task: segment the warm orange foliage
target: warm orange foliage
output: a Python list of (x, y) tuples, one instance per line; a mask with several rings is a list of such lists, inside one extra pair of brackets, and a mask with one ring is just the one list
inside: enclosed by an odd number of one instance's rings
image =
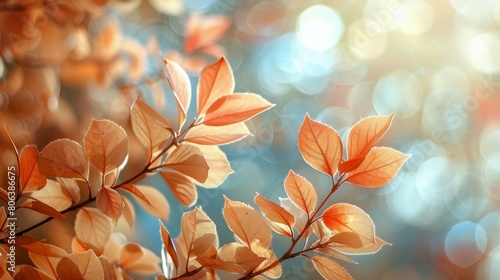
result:
[[(164, 195), (156, 187), (140, 184), (140, 180), (147, 175), (158, 173), (181, 205), (190, 207), (197, 203), (197, 186), (211, 188), (222, 184), (232, 171), (225, 154), (218, 146), (234, 142), (251, 134), (244, 122), (275, 105), (250, 92), (233, 94), (234, 82), (231, 69), (226, 60), (222, 58), (201, 72), (200, 83), (196, 90), (197, 104), (194, 121), (189, 122), (187, 117), (191, 106), (191, 86), (187, 73), (175, 62), (164, 58), (165, 76), (172, 90), (178, 114), (176, 120), (168, 120), (139, 97), (130, 107), (131, 133), (109, 120), (93, 120), (83, 139), (83, 145), (67, 138), (52, 141), (39, 154), (36, 146), (25, 146), (16, 156), (21, 176), (15, 208), (26, 208), (47, 216), (43, 221), (16, 230), (17, 246), (27, 250), (35, 267), (18, 265), (14, 274), (16, 278), (30, 277), (40, 279), (129, 279), (129, 275), (155, 275), (160, 279), (217, 279), (217, 270), (239, 274), (240, 279), (262, 279), (261, 275), (275, 279), (282, 275), (281, 263), (295, 257), (307, 257), (324, 279), (350, 279), (350, 275), (336, 260), (353, 261), (344, 254), (363, 254), (374, 253), (387, 243), (376, 236), (374, 222), (362, 209), (347, 203), (327, 204), (328, 199), (346, 182), (368, 187), (381, 187), (394, 177), (408, 156), (390, 148), (373, 146), (389, 128), (393, 116), (370, 117), (362, 120), (352, 128), (348, 138), (347, 159), (343, 159), (343, 143), (335, 130), (306, 116), (298, 132), (298, 148), (305, 162), (330, 178), (332, 184), (326, 197), (319, 197), (314, 185), (291, 169), (284, 181), (284, 189), (287, 195), (279, 204), (257, 194), (254, 200), (260, 211), (250, 205), (226, 197), (222, 213), (229, 229), (234, 233), (235, 241), (220, 246), (216, 225), (202, 208), (197, 207), (182, 214), (179, 237), (173, 238), (161, 220), (159, 226), (163, 246), (161, 259), (152, 252), (138, 244), (121, 240), (116, 235), (116, 224), (123, 222), (132, 229), (135, 222), (135, 208), (128, 198), (133, 197), (144, 210), (163, 220), (169, 219), (170, 206)], [(71, 217), (76, 211), (71, 247), (67, 252), (56, 245), (27, 237), (30, 232), (55, 218), (65, 220)], [(145, 167), (134, 174), (120, 174), (127, 164), (131, 139), (144, 146)], [(290, 245), (283, 255), (277, 257), (272, 244), (273, 231), (288, 238)], [(9, 232), (3, 226), (0, 252), (4, 255)], [(6, 208), (0, 208), (0, 224), (5, 225), (7, 218)], [(206, 41), (189, 41), (189, 48), (199, 47), (213, 39)], [(0, 198), (8, 202), (8, 193), (2, 189)], [(12, 279), (3, 265), (0, 272)], [(163, 276), (158, 265), (162, 262)]]

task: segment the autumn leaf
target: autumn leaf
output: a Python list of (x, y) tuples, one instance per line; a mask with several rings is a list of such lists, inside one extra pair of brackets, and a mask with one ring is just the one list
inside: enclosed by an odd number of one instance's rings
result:
[(30, 209), (39, 213), (61, 220), (66, 221), (66, 218), (58, 211), (51, 206), (48, 205), (40, 201), (34, 200), (30, 200), (25, 202), (20, 206), (18, 207), (23, 208)]
[(173, 169), (198, 181), (203, 182), (207, 179), (208, 175), (209, 166), (206, 160), (203, 155), (202, 151), (196, 146), (189, 144), (182, 144), (168, 155), (162, 166), (166, 168)]
[(215, 63), (208, 66), (202, 70), (199, 81), (197, 91), (197, 100), (198, 116), (202, 116), (213, 103), (218, 99), (224, 96), (232, 94), (234, 87), (234, 77), (230, 66), (224, 57), (222, 57)]
[(213, 222), (204, 211), (199, 208), (196, 208), (183, 214), (181, 220), (181, 234), (183, 238), (183, 246), (186, 253), (186, 259), (188, 260), (194, 256), (200, 256), (202, 255), (213, 246), (217, 236), (216, 227)]
[(23, 148), (20, 153), (19, 160), (19, 193), (27, 192), (37, 190), (45, 186), (46, 182), (46, 177), (42, 174), (40, 172), (38, 168), (38, 159), (37, 161), (38, 152), (37, 147), (33, 145), (28, 145)]
[(316, 249), (313, 251), (319, 252), (325, 254), (330, 257), (331, 257), (348, 262), (355, 264), (357, 264), (357, 262), (356, 262), (350, 258), (344, 255), (335, 249), (331, 247), (320, 247)]
[(72, 178), (66, 178), (58, 177), (57, 180), (62, 188), (65, 190), (65, 193), (69, 194), (74, 204), (79, 202), (81, 197), (80, 190), (80, 189), (76, 180)]
[[(52, 245), (46, 243), (46, 246), (50, 246), (53, 248), (49, 249), (52, 251), (51, 255), (45, 255), (36, 253), (32, 251), (29, 251), (29, 256), (33, 263), (39, 268), (50, 276), (56, 278), (57, 276), (55, 271), (58, 263), (62, 257), (68, 254), (62, 249)], [(53, 256), (56, 255), (58, 256)]]
[(103, 269), (101, 263), (96, 255), (93, 250), (89, 250), (83, 253), (74, 253), (65, 257), (61, 259), (57, 266), (57, 271), (58, 279), (78, 279), (87, 280), (104, 279), (104, 274)]
[(122, 217), (125, 221), (131, 231), (133, 230), (136, 218), (136, 215), (134, 206), (130, 200), (125, 197), (122, 197), (124, 202), (124, 206), (123, 210)]
[(141, 188), (140, 188), (133, 184), (128, 183), (120, 186), (117, 190), (125, 190), (131, 193), (137, 199), (141, 200), (146, 204), (154, 208), (153, 204), (152, 203), (149, 199), (147, 195), (142, 192)]
[(223, 145), (232, 143), (241, 140), (247, 136), (252, 135), (244, 123), (241, 122), (233, 124), (224, 126), (209, 126), (202, 124), (196, 126), (190, 129), (185, 138), (184, 137), (184, 141), (202, 145)]
[(384, 135), (391, 125), (394, 114), (390, 115), (384, 116), (378, 116), (368, 117), (361, 120), (353, 126), (349, 133), (348, 137), (347, 150), (347, 155), (348, 159), (364, 158), (380, 138)]
[(191, 86), (190, 82), (189, 77), (185, 71), (176, 62), (163, 58), (164, 68), (166, 77), (173, 92), (175, 99), (178, 111), (179, 125), (179, 129), (183, 125), (186, 119), (187, 115), (187, 111), (189, 107), (191, 100)]
[[(257, 268), (256, 267), (255, 271), (259, 271), (266, 268), (271, 265), (274, 265), (277, 260), (278, 262), (278, 259), (272, 249), (268, 249), (258, 254), (259, 257), (263, 257), (265, 260), (261, 262)], [(271, 268), (262, 273), (264, 274), (263, 275), (273, 279), (279, 279), (282, 273), (282, 268), (281, 263), (279, 263), (272, 268)]]
[(32, 192), (30, 195), (30, 197), (38, 201), (40, 201), (52, 207), (57, 211), (62, 211), (70, 207), (73, 203), (71, 195), (64, 187), (62, 187), (60, 183), (52, 180), (47, 180), (46, 186), (40, 190)]
[[(161, 218), (159, 219), (167, 220), (170, 212), (170, 207), (167, 200), (162, 193), (153, 187), (141, 185), (136, 186), (147, 199), (148, 200), (140, 199), (137, 200), (141, 207), (148, 212), (156, 217)], [(145, 201), (150, 201), (148, 202)]]
[(38, 159), (38, 167), (41, 173), (47, 176), (71, 178), (87, 180), (89, 169), (89, 164), (84, 149), (77, 142), (67, 139), (58, 139), (48, 144), (40, 153)]
[(347, 246), (334, 245), (330, 246), (341, 252), (347, 254), (352, 255), (356, 255), (373, 254), (379, 251), (383, 246), (387, 245), (391, 245), (391, 244), (381, 239), (377, 236), (375, 236), (375, 242), (367, 244), (361, 247), (357, 248), (355, 248)]
[(98, 208), (101, 212), (115, 221), (115, 224), (121, 216), (123, 212), (124, 206), (124, 202), (122, 196), (115, 190), (107, 187), (103, 187), (99, 189), (99, 190), (96, 196), (96, 203)]
[(132, 128), (135, 134), (140, 141), (148, 150), (150, 159), (158, 153), (171, 139), (170, 124), (165, 118), (146, 103), (139, 97), (138, 97), (131, 108), (131, 114), (130, 116)]
[(157, 220), (159, 221), (161, 238), (164, 248), (164, 249), (167, 253), (172, 261), (174, 265), (174, 271), (176, 271), (179, 266), (179, 261), (175, 247), (170, 234), (166, 227), (164, 225), (161, 220)]
[(199, 186), (207, 188), (213, 188), (218, 186), (222, 184), (226, 180), (228, 176), (234, 172), (231, 168), (227, 157), (223, 151), (219, 147), (215, 146), (197, 146), (203, 154), (209, 166), (208, 175), (207, 179), (203, 182), (196, 182)]
[[(295, 220), (295, 222), (294, 229), (299, 233), (303, 231), (309, 219), (308, 214), (301, 209), (296, 206), (289, 198), (283, 198), (279, 197), (280, 203), (281, 206), (287, 211), (294, 216)], [(303, 237), (308, 237), (312, 231), (312, 227), (307, 227), (304, 232)]]
[(334, 129), (324, 124), (312, 120), (307, 113), (298, 133), (298, 145), (300, 153), (306, 162), (312, 167), (330, 176), (334, 175), (342, 158), (343, 147), (340, 137)]
[(324, 279), (331, 280), (337, 280), (335, 279), (341, 280), (352, 279), (352, 278), (345, 268), (338, 264), (338, 263), (327, 257), (316, 255), (311, 258), (313, 264), (316, 269)]
[(159, 173), (172, 192), (182, 205), (189, 207), (195, 204), (197, 200), (198, 196), (196, 187), (194, 183), (187, 177), (177, 172), (173, 171), (164, 171)]
[(225, 204), (223, 210), (224, 218), (232, 232), (248, 247), (254, 252), (269, 248), (272, 236), (270, 228), (260, 214), (247, 204), (240, 202), (231, 200), (225, 196)]
[(303, 177), (297, 174), (290, 170), (284, 182), (285, 186), (285, 190), (288, 196), (293, 203), (308, 214), (311, 214), (314, 210), (316, 206), (317, 202), (317, 195), (316, 191), (310, 182)]
[(362, 164), (360, 165), (353, 171), (348, 174), (346, 181), (350, 183), (365, 187), (375, 188), (380, 187), (388, 183), (390, 180), (396, 176), (404, 162), (409, 158), (409, 156), (391, 148), (385, 147), (375, 147), (370, 150), (366, 156)]
[(331, 230), (338, 233), (345, 232), (352, 232), (358, 234), (363, 245), (370, 244), (375, 242), (375, 227), (371, 218), (360, 208), (351, 204), (345, 203), (337, 203), (326, 209), (321, 216), (325, 225)]
[(85, 150), (88, 157), (91, 162), (101, 174), (106, 174), (120, 167), (126, 160), (128, 156), (128, 140), (127, 135), (123, 129), (114, 122), (107, 120), (93, 120), (91, 125), (84, 138)]
[(80, 242), (82, 242), (87, 246), (93, 249), (96, 254), (101, 255), (103, 251), (106, 244), (111, 236), (113, 228), (112, 221), (98, 210), (93, 208), (83, 207), (77, 213), (74, 225), (76, 236)]
[(240, 94), (227, 95), (219, 98), (208, 108), (202, 123), (211, 126), (221, 126), (228, 125), (244, 121), (274, 106), (275, 105), (270, 103), (258, 95), (250, 93), (238, 93)]
[(220, 16), (203, 16), (196, 14), (192, 14), (189, 18), (186, 24), (185, 31), (185, 35), (184, 52), (189, 53), (193, 52), (202, 47), (208, 46), (213, 44), (223, 36), (226, 32), (231, 22), (228, 17)]
[(40, 270), (34, 267), (27, 265), (16, 265), (15, 267), (14, 278), (3, 278), (6, 277), (10, 277), (10, 275), (4, 275), (3, 274), (2, 279), (12, 279), (16, 280), (27, 279), (48, 280), (54, 279), (52, 278)]
[(156, 274), (160, 272), (159, 262), (161, 261), (159, 257), (154, 254), (151, 250), (144, 248), (139, 245), (135, 243), (130, 242), (121, 246), (120, 251), (118, 262), (119, 266), (125, 270), (130, 271), (136, 274), (144, 274), (142, 275)]
[(279, 205), (265, 198), (259, 194), (257, 194), (254, 199), (255, 203), (257, 204), (264, 215), (269, 221), (272, 229), (278, 233), (291, 238), (293, 237), (293, 227), (295, 223), (295, 218), (287, 211)]
[(36, 240), (29, 238), (25, 236), (16, 236), (16, 245), (25, 249), (30, 252), (43, 256), (49, 257), (60, 258), (67, 254), (60, 248), (53, 245)]
[(196, 260), (203, 266), (207, 266), (235, 273), (244, 274), (252, 271), (260, 265), (266, 258), (260, 257), (247, 247), (239, 243), (228, 243), (223, 246), (217, 251), (217, 255), (215, 259), (213, 258), (200, 257)]

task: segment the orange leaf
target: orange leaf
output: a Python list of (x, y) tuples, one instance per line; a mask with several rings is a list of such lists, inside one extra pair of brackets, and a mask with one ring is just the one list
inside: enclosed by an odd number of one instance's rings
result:
[(39, 213), (61, 220), (66, 221), (66, 218), (58, 211), (52, 207), (40, 201), (32, 200), (30, 200), (25, 202), (19, 207), (30, 209)]
[(131, 122), (133, 131), (143, 145), (147, 148), (150, 154), (150, 158), (156, 155), (169, 141), (171, 137), (171, 132), (167, 129), (171, 127), (167, 119), (166, 119), (146, 103), (139, 97), (134, 103), (131, 108)]
[(60, 139), (49, 143), (40, 153), (38, 159), (38, 167), (41, 173), (47, 176), (70, 178), (73, 178), (87, 180), (89, 169), (89, 165), (84, 150), (77, 142), (67, 139)]
[(224, 152), (217, 146), (197, 146), (202, 152), (209, 166), (208, 174), (208, 178), (203, 182), (196, 182), (199, 186), (207, 188), (213, 188), (218, 186), (222, 184), (230, 174), (234, 172), (231, 168), (228, 160)]
[[(260, 257), (262, 257), (266, 259), (262, 262), (260, 264), (255, 270), (255, 271), (259, 271), (275, 263), (278, 259), (272, 249), (268, 249), (257, 255)], [(275, 279), (280, 278), (280, 277), (282, 273), (282, 267), (280, 263), (277, 263), (279, 264), (273, 267), (274, 268), (269, 269), (262, 274), (270, 278)]]
[(72, 178), (64, 178), (58, 177), (57, 180), (61, 186), (61, 187), (65, 189), (65, 193), (69, 194), (70, 195), (73, 202), (74, 203), (78, 203), (80, 200), (80, 189), (76, 180)]
[(160, 228), (160, 233), (162, 241), (164, 248), (172, 261), (174, 265), (174, 271), (176, 271), (179, 266), (179, 261), (175, 247), (170, 234), (166, 227), (164, 225), (161, 220), (159, 220)]
[(334, 245), (330, 246), (341, 252), (347, 254), (354, 255), (369, 254), (373, 254), (379, 251), (383, 246), (388, 245), (392, 245), (376, 236), (375, 237), (375, 242), (367, 244), (365, 246), (358, 248), (349, 247), (345, 246), (336, 246)]
[(128, 156), (128, 140), (127, 135), (123, 129), (114, 122), (107, 120), (93, 120), (91, 125), (84, 138), (85, 146), (85, 150), (89, 159), (101, 174), (106, 174), (120, 167), (124, 163)]
[(89, 250), (83, 253), (74, 253), (66, 257), (63, 257), (57, 266), (57, 271), (58, 279), (80, 279), (84, 280), (104, 279), (104, 274), (103, 269), (101, 263), (96, 255), (93, 250)]
[(14, 278), (7, 278), (11, 276), (9, 275), (4, 275), (3, 274), (2, 279), (16, 279), (14, 280), (27, 279), (48, 280), (54, 279), (52, 278), (40, 270), (34, 267), (27, 265), (16, 265), (15, 267)]
[(96, 203), (98, 208), (102, 213), (111, 218), (112, 218), (116, 223), (123, 213), (124, 203), (122, 196), (115, 190), (107, 187), (101, 187), (96, 196)]
[(357, 264), (355, 261), (339, 252), (335, 249), (331, 247), (322, 247), (315, 249), (315, 251), (326, 254), (327, 255), (330, 257), (334, 257), (334, 258), (342, 260), (348, 262), (352, 263)]
[(197, 14), (192, 14), (189, 18), (186, 24), (185, 31), (185, 37), (184, 52), (189, 53), (193, 52), (202, 47), (214, 44), (218, 40), (225, 34), (231, 23), (228, 17), (220, 16), (201, 16)]
[(225, 219), (229, 227), (238, 238), (248, 247), (254, 251), (260, 251), (263, 249), (267, 249), (270, 245), (272, 236), (270, 228), (260, 214), (250, 206), (244, 203), (236, 201), (233, 201), (224, 196), (225, 200), (225, 204), (223, 210), (224, 219)]
[[(295, 219), (295, 223), (294, 228), (297, 232), (302, 232), (304, 229), (307, 223), (309, 216), (308, 218), (309, 215), (301, 209), (296, 206), (289, 198), (283, 198), (279, 197), (280, 203), (281, 206), (287, 211), (293, 215)], [(303, 237), (308, 237), (312, 231), (312, 227), (308, 227), (305, 231)]]
[(181, 220), (181, 233), (184, 243), (184, 249), (186, 253), (186, 259), (188, 260), (194, 256), (201, 256), (215, 244), (217, 235), (216, 227), (212, 220), (207, 215), (204, 211), (199, 208), (196, 208), (191, 211), (184, 213)]
[(307, 113), (298, 133), (298, 145), (300, 153), (306, 162), (312, 167), (328, 175), (333, 176), (337, 170), (339, 164), (342, 158), (342, 154), (343, 150), (341, 140), (337, 132), (332, 128), (324, 124), (312, 120)]
[(287, 211), (279, 205), (265, 198), (258, 193), (254, 199), (254, 200), (264, 215), (270, 222), (271, 228), (278, 233), (287, 236), (291, 238), (293, 235), (293, 227), (295, 223), (295, 218)]
[(208, 108), (203, 121), (204, 125), (215, 126), (221, 126), (233, 124), (247, 120), (260, 113), (274, 106), (274, 104), (272, 104), (258, 95), (250, 93), (241, 93), (239, 94), (227, 95), (218, 99)]
[(6, 202), (7, 203), (9, 201), (8, 194), (6, 190), (2, 188), (0, 188), (0, 199)]
[(409, 157), (409, 156), (391, 148), (385, 147), (376, 147), (371, 149), (369, 153), (366, 156), (362, 164), (353, 171), (349, 173), (346, 180), (347, 182), (365, 187), (375, 188), (383, 186), (396, 176), (403, 164)]
[(183, 125), (185, 121), (187, 116), (187, 112), (191, 101), (191, 86), (189, 76), (176, 62), (163, 58), (165, 74), (173, 93), (177, 105), (179, 122), (179, 129)]
[(206, 160), (203, 155), (202, 151), (196, 146), (189, 144), (182, 144), (172, 152), (171, 152), (163, 163), (163, 167), (173, 169), (198, 181), (203, 182), (207, 179), (208, 175), (209, 166)]
[(33, 263), (39, 268), (50, 276), (54, 278), (58, 277), (57, 276), (55, 271), (57, 264), (63, 256), (67, 255), (67, 253), (63, 250), (55, 246), (48, 244), (45, 245), (53, 247), (50, 251), (57, 252), (58, 256), (53, 256), (41, 255), (31, 251), (29, 252), (29, 256)]
[(364, 246), (363, 242), (358, 234), (354, 232), (338, 232), (327, 240), (327, 243), (334, 247), (343, 246), (351, 248), (360, 248)]
[(101, 255), (103, 251), (106, 244), (110, 238), (113, 230), (113, 225), (110, 219), (104, 215), (98, 210), (93, 208), (92, 208), (84, 207), (79, 210), (76, 216), (74, 227), (76, 235), (79, 241), (84, 243), (87, 246), (93, 249), (96, 253), (96, 254)]
[(136, 218), (136, 215), (134, 206), (130, 200), (125, 197), (122, 197), (124, 202), (124, 206), (122, 216), (127, 224), (129, 228), (131, 231), (133, 230)]
[(198, 110), (198, 116), (203, 115), (212, 104), (221, 97), (232, 94), (234, 87), (234, 77), (230, 66), (224, 57), (222, 57), (215, 63), (210, 65), (203, 69), (201, 73), (197, 91), (197, 98), (198, 102), (197, 106)]
[(345, 203), (339, 203), (331, 206), (325, 210), (322, 216), (323, 222), (328, 228), (337, 233), (344, 232), (352, 232), (358, 234), (363, 245), (370, 244), (375, 242), (375, 227), (371, 218), (360, 208), (351, 204)]
[(131, 193), (136, 199), (140, 199), (141, 200), (146, 204), (154, 208), (153, 204), (151, 202), (147, 196), (142, 192), (142, 190), (135, 185), (128, 183), (123, 185), (122, 185), (117, 189), (120, 190), (125, 190)]
[(16, 236), (16, 245), (25, 249), (33, 253), (43, 256), (49, 257), (60, 258), (67, 254), (60, 248), (50, 244), (41, 242), (24, 236)]
[(118, 261), (119, 266), (128, 271), (138, 274), (142, 274), (146, 275), (151, 274), (156, 274), (160, 272), (160, 268), (158, 265), (161, 259), (151, 251), (135, 243), (130, 243), (125, 244), (121, 246), (120, 251), (120, 255)]
[(187, 177), (177, 172), (173, 171), (164, 171), (159, 173), (172, 192), (182, 205), (189, 207), (195, 204), (197, 200), (198, 196), (196, 187), (192, 181)]
[(340, 280), (353, 279), (344, 267), (343, 267), (336, 262), (327, 257), (316, 255), (311, 258), (313, 264), (316, 269), (324, 279), (332, 280), (336, 280), (336, 279)]
[(285, 190), (288, 196), (293, 203), (298, 207), (310, 215), (314, 210), (317, 203), (317, 194), (314, 188), (310, 182), (303, 177), (297, 174), (290, 170), (284, 182), (285, 186)]
[(385, 133), (389, 128), (391, 124), (394, 114), (390, 115), (384, 116), (378, 116), (368, 117), (361, 120), (353, 126), (349, 133), (348, 137), (347, 150), (347, 155), (348, 159), (364, 158), (375, 144)]
[(143, 199), (137, 200), (143, 209), (156, 217), (161, 218), (159, 219), (167, 220), (169, 215), (170, 209), (168, 202), (163, 194), (159, 191), (153, 187), (147, 186), (138, 185), (137, 187), (145, 196), (150, 203), (145, 202)]
[(221, 126), (209, 126), (202, 124), (196, 126), (191, 128), (184, 139), (184, 141), (202, 145), (222, 145), (229, 144), (242, 139), (249, 135), (252, 135), (245, 124), (240, 122), (231, 125)]
[(31, 193), (30, 197), (34, 199), (42, 202), (52, 207), (57, 211), (62, 211), (68, 208), (73, 204), (71, 196), (64, 187), (63, 187), (57, 182), (52, 180), (48, 180), (46, 186), (40, 190)]
[(206, 266), (215, 268), (226, 271), (235, 273), (244, 274), (252, 271), (259, 266), (259, 264), (263, 262), (265, 258), (260, 257), (247, 247), (239, 243), (231, 243), (223, 245), (218, 251), (216, 258), (212, 258), (200, 257), (196, 259), (202, 266)]
[(42, 174), (40, 172), (38, 168), (38, 163), (37, 159), (38, 153), (37, 147), (33, 145), (29, 145), (24, 147), (21, 151), (19, 158), (19, 167), (20, 171), (19, 178), (19, 193), (23, 193), (25, 191), (31, 191), (39, 189), (46, 185), (46, 177)]

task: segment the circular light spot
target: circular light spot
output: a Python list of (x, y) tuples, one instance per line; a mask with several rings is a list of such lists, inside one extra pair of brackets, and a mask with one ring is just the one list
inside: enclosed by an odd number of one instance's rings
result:
[(373, 21), (361, 20), (357, 20), (350, 25), (347, 34), (347, 39), (345, 43), (342, 47), (344, 54), (361, 59), (373, 59), (381, 55), (385, 50), (387, 46), (387, 34), (380, 29)]
[(430, 4), (425, 1), (421, 0), (410, 0), (402, 3), (402, 10), (401, 15), (399, 18), (399, 26), (401, 30), (405, 33), (412, 35), (416, 35), (424, 33), (428, 31), (432, 26), (434, 22), (434, 13), (433, 9)]
[(334, 128), (340, 135), (348, 129), (354, 124), (354, 118), (349, 110), (341, 107), (327, 107), (320, 112), (317, 117), (316, 120), (326, 124)]
[(490, 178), (494, 180), (500, 180), (500, 154), (496, 154), (492, 156), (486, 161), (485, 170), (485, 174), (487, 178)]
[(486, 280), (496, 280), (498, 279), (498, 275), (500, 275), (500, 246), (499, 246), (490, 254), (486, 267)]
[(422, 87), (418, 79), (413, 75), (409, 73), (401, 71), (397, 71), (382, 79), (376, 85), (372, 99), (373, 104), (378, 114), (390, 114), (395, 112), (397, 117), (406, 118), (413, 116), (417, 112), (419, 111), (422, 103)]
[(297, 29), (299, 39), (301, 43), (308, 48), (315, 51), (324, 51), (331, 48), (337, 44), (341, 38), (344, 32), (344, 24), (340, 15), (335, 10), (323, 5), (315, 5), (302, 12), (299, 18)]
[(450, 188), (453, 181), (449, 179), (457, 176), (456, 172), (456, 167), (450, 159), (446, 157), (434, 157), (424, 162), (418, 169), (416, 176), (416, 181), (417, 191), (422, 199), (430, 203), (442, 204), (444, 201), (444, 195)]
[(449, 231), (446, 236), (444, 245), (446, 254), (449, 260), (456, 265), (463, 268), (469, 267), (478, 261), (486, 250), (487, 240), (487, 236), (485, 231), (482, 226), (470, 221), (466, 221), (455, 224)]
[(369, 0), (364, 7), (364, 18), (371, 21), (375, 22), (381, 30), (381, 31), (386, 32), (393, 30), (397, 27), (397, 20), (398, 16), (401, 12), (401, 5), (398, 1), (376, 0)]
[(471, 41), (468, 46), (468, 57), (470, 65), (479, 71), (488, 74), (496, 73), (500, 70), (500, 66), (497, 62), (500, 58), (500, 40), (497, 35), (489, 33), (484, 33), (474, 37)]
[(461, 69), (453, 67), (446, 67), (441, 69), (433, 75), (432, 80), (432, 87), (436, 89), (445, 88), (452, 88), (461, 89), (467, 92), (470, 88), (469, 80), (467, 76)]

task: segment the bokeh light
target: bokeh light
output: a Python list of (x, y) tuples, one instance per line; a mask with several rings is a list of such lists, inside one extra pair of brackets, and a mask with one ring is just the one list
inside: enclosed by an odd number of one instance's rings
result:
[(463, 268), (471, 266), (481, 258), (486, 249), (487, 243), (487, 238), (485, 230), (479, 225), (470, 221), (466, 221), (455, 224), (446, 235), (444, 245), (446, 254), (450, 261), (456, 265)]
[(344, 25), (341, 17), (336, 11), (327, 6), (321, 5), (317, 5), (309, 8), (302, 12), (298, 20), (297, 27), (298, 36), (301, 44), (310, 49), (316, 51), (324, 51), (333, 47), (338, 43), (344, 32)]

